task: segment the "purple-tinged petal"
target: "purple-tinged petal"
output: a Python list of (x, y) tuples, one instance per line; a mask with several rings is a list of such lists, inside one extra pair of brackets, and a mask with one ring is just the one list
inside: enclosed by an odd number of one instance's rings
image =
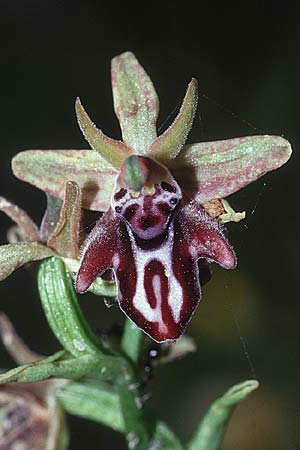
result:
[(24, 210), (20, 208), (16, 205), (2, 197), (0, 197), (0, 211), (2, 211), (16, 223), (19, 227), (25, 240), (34, 241), (39, 241), (39, 233), (38, 229), (36, 225)]
[(168, 129), (152, 143), (147, 154), (162, 163), (168, 165), (169, 161), (177, 157), (185, 143), (192, 125), (197, 108), (198, 94), (198, 84), (196, 79), (192, 79), (188, 86), (180, 111), (174, 121)]
[(12, 160), (12, 167), (14, 175), (18, 178), (29, 183), (58, 198), (63, 199), (64, 194), (65, 184), (70, 179), (76, 182), (80, 187), (82, 191), (82, 206), (85, 208), (98, 211), (106, 211), (110, 205), (111, 194), (113, 190), (115, 181), (116, 173), (110, 165), (94, 151), (88, 150), (29, 150), (18, 153)]
[(41, 244), (37, 242), (21, 242), (23, 243), (9, 244), (0, 246), (0, 281), (6, 279), (9, 275), (20, 267), (29, 262), (33, 261), (37, 261), (54, 255), (54, 252), (50, 249)]
[(111, 74), (114, 104), (115, 111), (120, 123), (124, 142), (134, 149), (135, 153), (142, 154), (146, 153), (150, 144), (156, 139), (156, 122), (159, 110), (159, 103), (156, 91), (149, 77), (143, 68), (139, 63), (134, 54), (130, 52), (126, 52), (112, 59), (111, 68)]
[(278, 136), (252, 136), (226, 140), (186, 145), (179, 156), (168, 166), (185, 193), (202, 204), (216, 198), (224, 198), (253, 182), (268, 172), (277, 169), (287, 162), (291, 155), (291, 144), (283, 138)]
[(111, 209), (109, 209), (97, 223), (87, 239), (85, 243), (81, 259), (80, 266), (75, 283), (76, 291), (79, 293), (83, 293), (88, 289), (95, 279), (108, 269), (112, 268), (113, 262), (113, 258), (116, 254), (124, 252), (126, 248), (122, 249), (122, 242), (120, 242), (120, 218), (115, 217)]
[(198, 203), (192, 202), (179, 210), (177, 218), (181, 235), (177, 235), (175, 242), (176, 252), (181, 255), (188, 252), (191, 257), (197, 260), (201, 258), (215, 262), (227, 269), (234, 269), (236, 265), (236, 257), (234, 252), (224, 235), (221, 227), (216, 220), (210, 217)]
[(56, 226), (53, 232), (48, 239), (47, 245), (55, 250), (59, 254), (69, 258), (75, 259), (79, 256), (80, 238), (81, 212), (81, 194), (79, 186), (74, 181), (67, 181), (65, 189), (65, 197), (60, 212), (60, 216)]
[(124, 159), (133, 153), (132, 149), (122, 142), (110, 138), (104, 134), (101, 130), (97, 129), (87, 114), (82, 105), (78, 97), (76, 100), (75, 108), (79, 125), (84, 136), (92, 148), (100, 154), (102, 158), (110, 164), (114, 169), (119, 169)]

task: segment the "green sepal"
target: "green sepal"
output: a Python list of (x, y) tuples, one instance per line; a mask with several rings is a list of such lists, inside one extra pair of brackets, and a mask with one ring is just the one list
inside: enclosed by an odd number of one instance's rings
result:
[(88, 209), (99, 211), (105, 211), (109, 208), (111, 196), (114, 186), (116, 176), (116, 172), (109, 163), (96, 152), (91, 150), (26, 150), (15, 155), (12, 160), (12, 169), (15, 176), (21, 180), (27, 182), (59, 199), (63, 200), (65, 189), (65, 185), (68, 180), (74, 180), (79, 186), (82, 193), (82, 207)]
[(132, 52), (126, 52), (113, 58), (111, 65), (111, 73), (114, 107), (117, 116), (119, 120), (122, 132), (123, 141), (135, 150), (133, 151), (138, 154), (146, 154), (149, 146), (157, 138), (156, 129), (156, 122), (159, 110), (159, 102), (157, 94), (151, 80)]
[(105, 351), (100, 342), (89, 327), (81, 311), (73, 286), (71, 275), (67, 273), (63, 261), (59, 258), (51, 258), (40, 265), (38, 276), (38, 284), (40, 296), (45, 314), (49, 324), (53, 332), (63, 347), (72, 355), (76, 357), (86, 354), (96, 354), (101, 351)]
[(221, 397), (214, 401), (200, 424), (194, 436), (188, 446), (188, 450), (217, 450), (220, 448), (226, 429), (226, 427), (234, 408), (254, 390), (258, 388), (259, 384), (257, 380), (247, 380), (232, 387)]
[(292, 153), (291, 144), (285, 139), (279, 136), (250, 136), (210, 142), (205, 142), (185, 145), (179, 156), (173, 160), (169, 167), (173, 175), (186, 194), (202, 204), (213, 199), (223, 199), (258, 179), (270, 171), (277, 169), (288, 161)]

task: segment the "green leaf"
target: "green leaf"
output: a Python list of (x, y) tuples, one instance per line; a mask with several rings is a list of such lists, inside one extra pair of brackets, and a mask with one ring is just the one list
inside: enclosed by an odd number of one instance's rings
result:
[(24, 240), (34, 241), (38, 241), (40, 240), (38, 228), (36, 225), (24, 210), (18, 207), (18, 206), (7, 200), (4, 197), (0, 196), (0, 211), (2, 211), (11, 219), (18, 225), (21, 230)]
[(75, 106), (78, 122), (82, 132), (92, 149), (93, 149), (115, 169), (119, 169), (124, 159), (132, 154), (133, 152), (131, 148), (121, 141), (114, 140), (106, 136), (101, 130), (97, 129), (87, 114), (82, 105), (79, 98), (77, 98)]
[(159, 101), (154, 87), (149, 77), (143, 68), (139, 63), (134, 54), (130, 52), (126, 52), (112, 59), (111, 70), (111, 74), (114, 104), (115, 111), (120, 123), (124, 142), (134, 149), (135, 153), (140, 154), (146, 154), (149, 146), (156, 138), (156, 122), (159, 110)]
[(80, 238), (81, 220), (81, 192), (79, 187), (74, 181), (67, 181), (65, 188), (65, 195), (63, 203), (61, 207), (59, 219), (55, 228), (49, 237), (47, 245), (55, 250), (58, 254), (75, 259), (79, 257)]
[(186, 145), (180, 154), (169, 166), (172, 173), (184, 192), (202, 204), (216, 198), (224, 198), (256, 180), (268, 172), (280, 168), (290, 157), (292, 152), (290, 143), (282, 137), (276, 136), (251, 136), (212, 142), (205, 142), (196, 144)]
[(51, 258), (41, 264), (38, 276), (38, 286), (43, 308), (50, 327), (57, 338), (64, 348), (74, 356), (80, 356), (84, 354), (97, 353), (103, 350), (101, 343), (93, 333), (89, 327), (82, 313), (73, 287), (73, 283), (70, 275), (66, 272), (64, 264), (62, 260), (58, 258)]
[(168, 129), (152, 143), (149, 149), (148, 156), (152, 156), (153, 158), (166, 165), (179, 154), (182, 148), (185, 143), (192, 125), (197, 108), (198, 92), (198, 85), (196, 80), (192, 79), (188, 86), (180, 111), (174, 121)]
[(226, 428), (228, 422), (235, 407), (254, 390), (258, 388), (259, 384), (256, 380), (248, 380), (232, 387), (221, 397), (214, 401), (198, 428), (193, 438), (188, 446), (188, 450), (217, 450), (220, 448)]
[(48, 257), (54, 255), (53, 251), (45, 246), (37, 242), (20, 242), (22, 243), (9, 244), (0, 246), (0, 281), (5, 279), (13, 272), (27, 263), (33, 261), (37, 261)]
[(172, 430), (165, 423), (161, 421), (158, 421), (156, 425), (154, 437), (154, 442), (155, 440), (158, 444), (157, 448), (161, 448), (164, 450), (183, 450), (183, 447), (179, 440)]
[[(125, 433), (125, 426), (121, 411), (120, 399), (115, 388), (107, 384), (97, 382), (94, 380), (83, 380), (83, 381), (70, 383), (61, 388), (57, 391), (57, 395), (64, 409), (69, 413), (91, 420), (98, 422), (120, 432)], [(153, 436), (151, 442), (154, 448), (162, 448), (165, 450), (184, 450), (176, 436), (164, 422), (158, 421), (154, 424)]]
[(106, 211), (110, 206), (110, 201), (114, 186), (116, 174), (115, 170), (96, 152), (91, 150), (29, 150), (16, 154), (12, 160), (12, 169), (15, 176), (21, 180), (25, 181), (46, 192), (58, 198), (63, 199), (65, 190), (65, 185), (67, 181), (72, 180), (78, 184), (82, 192), (82, 204), (83, 208), (99, 211)]
[(94, 382), (83, 381), (69, 383), (57, 391), (57, 396), (63, 407), (67, 412), (84, 418), (98, 422), (120, 432), (124, 431), (124, 424), (120, 409), (120, 402), (119, 397), (112, 386), (102, 383), (94, 381)]

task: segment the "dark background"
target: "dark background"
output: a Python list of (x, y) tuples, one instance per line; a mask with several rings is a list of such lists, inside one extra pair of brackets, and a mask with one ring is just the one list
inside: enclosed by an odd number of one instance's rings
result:
[[(160, 124), (182, 100), (187, 83), (193, 75), (199, 80), (201, 120), (196, 117), (191, 141), (223, 139), (251, 134), (279, 134), (290, 140), (295, 151), (291, 161), (276, 173), (271, 173), (231, 198), (235, 210), (246, 210), (248, 214), (245, 223), (228, 225), (230, 238), (239, 258), (238, 270), (228, 272), (215, 267), (213, 280), (205, 289), (203, 301), (188, 330), (198, 343), (198, 352), (157, 370), (150, 388), (152, 395), (150, 403), (183, 439), (187, 439), (210, 402), (232, 384), (257, 375), (261, 388), (236, 409), (223, 444), (223, 450), (294, 450), (300, 448), (299, 429), (299, 319), (298, 282), (299, 278), (298, 187), (299, 182), (300, 112), (299, 6), (294, 8), (270, 2), (256, 1), (233, 4), (209, 2), (140, 3), (136, 6), (128, 2), (74, 1), (31, 1), (1, 0), (0, 37), (1, 158), (0, 193), (24, 208), (39, 222), (44, 206), (44, 194), (13, 178), (10, 168), (10, 159), (18, 151), (29, 148), (83, 148), (85, 144), (75, 120), (74, 107), (75, 96), (79, 95), (94, 121), (109, 135), (119, 138), (120, 132), (113, 112), (109, 68), (111, 57), (126, 50), (132, 50), (150, 75), (157, 89), (161, 104)], [(20, 270), (1, 284), (1, 308), (7, 312), (28, 344), (38, 352), (52, 354), (58, 347), (41, 313), (34, 275)], [(96, 424), (69, 417), (72, 435), (71, 449), (125, 449), (122, 436)], [(102, 328), (124, 319), (117, 309), (107, 309), (98, 297), (81, 297), (81, 304), (93, 328)], [(11, 221), (1, 214), (0, 227), (2, 244)], [(0, 366), (7, 367), (12, 363), (3, 351)]]

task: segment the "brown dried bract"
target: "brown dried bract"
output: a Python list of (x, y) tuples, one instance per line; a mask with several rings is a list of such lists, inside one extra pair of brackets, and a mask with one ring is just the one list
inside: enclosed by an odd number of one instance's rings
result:
[(213, 199), (213, 200), (203, 203), (202, 206), (207, 213), (212, 217), (218, 219), (218, 217), (226, 212), (222, 202), (220, 199)]

